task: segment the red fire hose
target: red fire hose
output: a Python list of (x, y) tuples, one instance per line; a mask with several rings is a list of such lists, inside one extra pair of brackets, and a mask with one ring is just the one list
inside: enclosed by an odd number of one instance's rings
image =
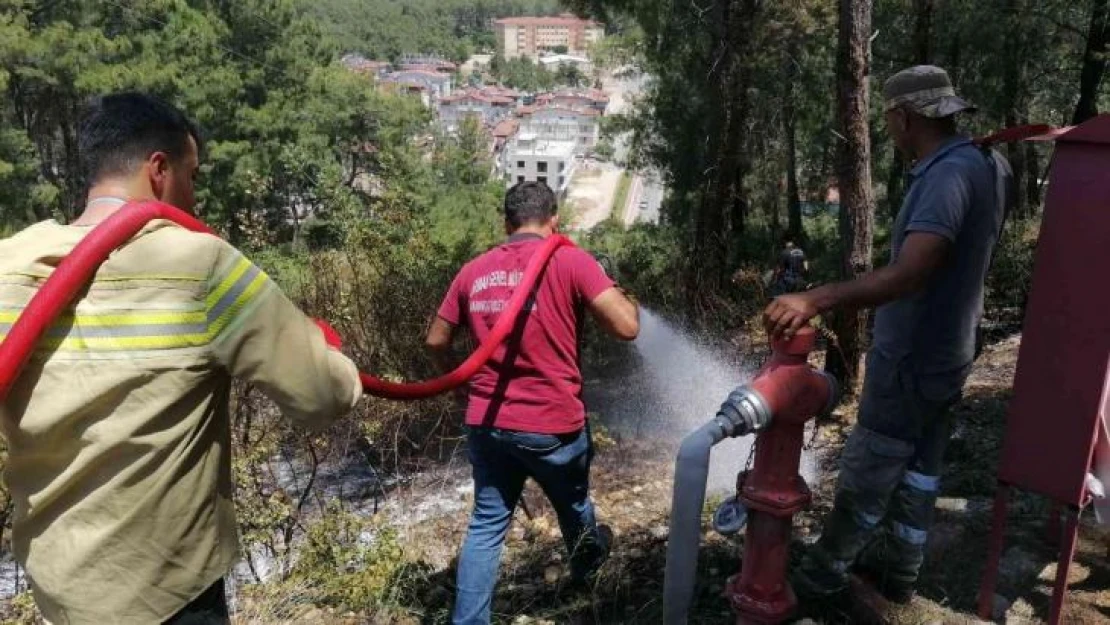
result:
[(43, 286), (35, 295), (13, 325), (5, 340), (0, 343), (0, 401), (6, 396), (12, 384), (25, 365), (42, 335), (80, 290), (88, 283), (99, 266), (111, 253), (135, 235), (149, 222), (155, 219), (169, 219), (190, 230), (207, 233), (213, 233), (202, 222), (182, 211), (158, 202), (131, 203), (125, 210), (120, 210), (108, 217), (77, 245), (74, 249), (60, 264)]
[(385, 381), (365, 373), (360, 374), (364, 389), (368, 394), (391, 399), (415, 399), (433, 396), (459, 386), (475, 374), (489, 359), (510, 333), (525, 302), (552, 255), (559, 247), (573, 245), (571, 241), (560, 235), (556, 235), (547, 238), (540, 250), (530, 259), (520, 283), (514, 291), (504, 311), (495, 323), (490, 333), (477, 349), (455, 370), (438, 378), (418, 383), (396, 383)]
[[(0, 400), (5, 398), (12, 384), (24, 367), (40, 338), (61, 312), (90, 281), (102, 262), (115, 250), (132, 238), (149, 222), (156, 219), (169, 220), (191, 231), (216, 234), (195, 217), (162, 202), (146, 201), (128, 204), (107, 218), (89, 233), (58, 266), (31, 300), (0, 345)], [(429, 397), (459, 386), (472, 377), (510, 333), (518, 315), (544, 268), (557, 248), (574, 244), (563, 236), (556, 235), (548, 238), (541, 249), (529, 261), (522, 279), (490, 333), (475, 352), (453, 371), (441, 377), (418, 383), (397, 383), (385, 381), (365, 373), (359, 374), (366, 393), (393, 399), (413, 399)]]

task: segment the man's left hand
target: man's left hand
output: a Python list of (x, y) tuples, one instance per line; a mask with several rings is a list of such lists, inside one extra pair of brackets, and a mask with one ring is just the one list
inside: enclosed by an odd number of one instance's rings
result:
[(764, 311), (764, 324), (768, 335), (772, 338), (784, 337), (789, 338), (821, 312), (816, 303), (816, 299), (812, 292), (784, 294), (775, 298)]

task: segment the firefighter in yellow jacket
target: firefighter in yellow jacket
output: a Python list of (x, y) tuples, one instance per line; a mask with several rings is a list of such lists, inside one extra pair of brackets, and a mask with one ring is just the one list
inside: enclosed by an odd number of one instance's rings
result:
[[(101, 266), (88, 290), (47, 332), (32, 360), (0, 407), (0, 425), (10, 447), (5, 479), (14, 499), (13, 552), (26, 571), (42, 615), (54, 624), (227, 623), (222, 579), (237, 558), (238, 543), (231, 487), (229, 393), (232, 377), (255, 383), (298, 425), (318, 429), (351, 410), (361, 395), (356, 366), (325, 339), (325, 332), (299, 311), (262, 271), (231, 246), (216, 237), (190, 232), (164, 220), (152, 222)], [(0, 242), (0, 340), (60, 260), (100, 222), (130, 200), (155, 199), (191, 211), (201, 143), (196, 127), (173, 106), (144, 94), (120, 93), (95, 99), (84, 114), (79, 131), (80, 153), (90, 187), (84, 212), (72, 224), (44, 221)]]

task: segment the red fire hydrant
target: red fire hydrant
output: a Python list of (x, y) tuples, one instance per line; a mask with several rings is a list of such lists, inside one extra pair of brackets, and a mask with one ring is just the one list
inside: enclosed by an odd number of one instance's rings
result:
[(805, 328), (791, 339), (772, 342), (773, 356), (752, 382), (751, 387), (766, 403), (772, 417), (768, 427), (757, 435), (753, 468), (738, 476), (738, 498), (749, 510), (741, 572), (729, 580), (726, 594), (738, 615), (737, 625), (780, 623), (792, 615), (797, 605), (797, 599), (786, 577), (793, 515), (805, 508), (811, 500), (811, 493), (799, 470), (805, 422), (830, 410), (838, 392), (832, 379), (808, 365), (807, 358), (816, 346), (816, 336), (813, 328)]
[(685, 437), (677, 453), (664, 586), (664, 622), (668, 625), (686, 625), (695, 590), (702, 508), (704, 504), (711, 448), (725, 438), (757, 434), (754, 468), (741, 474), (738, 499), (726, 503), (715, 517), (715, 525), (723, 534), (738, 531), (751, 510), (741, 574), (731, 579), (726, 593), (739, 615), (738, 623), (777, 623), (789, 617), (796, 605), (796, 597), (785, 578), (792, 516), (808, 504), (811, 493), (798, 473), (806, 421), (831, 410), (838, 396), (835, 380), (807, 364), (807, 356), (815, 348), (816, 334), (812, 328), (805, 328), (790, 340), (772, 342), (773, 356), (751, 383), (735, 388), (712, 419)]

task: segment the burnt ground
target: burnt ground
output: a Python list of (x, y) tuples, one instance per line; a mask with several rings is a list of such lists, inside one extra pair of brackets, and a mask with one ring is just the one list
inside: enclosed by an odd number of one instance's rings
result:
[[(616, 441), (608, 431), (596, 434), (598, 449), (592, 486), (600, 520), (615, 528), (617, 543), (594, 588), (574, 591), (567, 583), (564, 553), (556, 521), (541, 492), (530, 484), (525, 495), (528, 510), (518, 509), (506, 546), (494, 609), (494, 622), (503, 625), (601, 625), (662, 623), (662, 594), (671, 485), (673, 442), (641, 437)], [(951, 444), (919, 594), (910, 606), (879, 612), (848, 607), (805, 606), (796, 623), (825, 624), (880, 622), (901, 625), (979, 623), (974, 616), (978, 587), (985, 563), (997, 463), (1020, 337), (1001, 338), (980, 357), (957, 411), (960, 425)], [(400, 600), (373, 617), (324, 607), (302, 606), (293, 619), (256, 618), (242, 599), (235, 623), (317, 623), (423, 625), (447, 623), (454, 592), (454, 558), (465, 532), (469, 503), (466, 461), (457, 458), (393, 494), (392, 499), (420, 502), (410, 510), (392, 514), (403, 528), (402, 541), (406, 559), (421, 564), (396, 590)], [(1047, 535), (1048, 504), (1041, 497), (1019, 492), (1012, 498), (994, 622), (1018, 624), (1046, 621), (1057, 552)], [(1085, 514), (1077, 557), (1072, 569), (1063, 623), (1110, 623), (1110, 566), (1106, 560), (1110, 534), (1095, 526), (1090, 514)], [(722, 594), (727, 578), (738, 570), (743, 538), (724, 538), (709, 529), (708, 515), (720, 498), (710, 498), (706, 505), (696, 596), (689, 623), (712, 625), (736, 623)], [(819, 520), (829, 508), (836, 479), (836, 459), (856, 409), (849, 403), (838, 409), (813, 440), (820, 468), (811, 508), (796, 517), (791, 557), (797, 559), (819, 531)], [(745, 459), (736, 458), (737, 470)]]
[[(648, 441), (615, 441), (601, 433), (592, 487), (601, 520), (615, 529), (618, 542), (595, 587), (585, 592), (568, 588), (557, 524), (541, 493), (530, 484), (525, 496), (530, 517), (519, 509), (506, 547), (494, 609), (496, 623), (606, 624), (662, 622), (661, 604), (672, 471), (670, 446)], [(937, 515), (919, 593), (910, 606), (884, 612), (878, 620), (896, 625), (979, 622), (974, 616), (979, 581), (984, 567), (997, 460), (1020, 338), (1014, 336), (988, 347), (978, 362), (958, 411), (960, 425), (950, 447)], [(1017, 492), (1010, 507), (1006, 547), (996, 602), (998, 623), (1034, 623), (1046, 621), (1057, 552), (1046, 538), (1048, 505), (1041, 497)], [(412, 552), (437, 571), (422, 581), (421, 600), (399, 623), (446, 623), (453, 594), (453, 557), (465, 531), (466, 510), (459, 511), (412, 526), (406, 538)], [(1072, 572), (1064, 623), (1110, 623), (1110, 567), (1107, 563), (1107, 539), (1085, 514), (1079, 550)], [(722, 624), (735, 622), (721, 593), (728, 576), (736, 572), (743, 538), (723, 538), (707, 528), (702, 539), (697, 596), (690, 623)], [(836, 476), (836, 457), (854, 415), (854, 405), (843, 405), (820, 430), (814, 444), (821, 460), (821, 478), (813, 485), (815, 497), (811, 509), (796, 517), (792, 557), (797, 558), (819, 529), (818, 522), (831, 503)], [(831, 624), (863, 622), (865, 614), (851, 608), (818, 608), (805, 616), (813, 622)], [(717, 502), (712, 500), (705, 505), (707, 514)]]

